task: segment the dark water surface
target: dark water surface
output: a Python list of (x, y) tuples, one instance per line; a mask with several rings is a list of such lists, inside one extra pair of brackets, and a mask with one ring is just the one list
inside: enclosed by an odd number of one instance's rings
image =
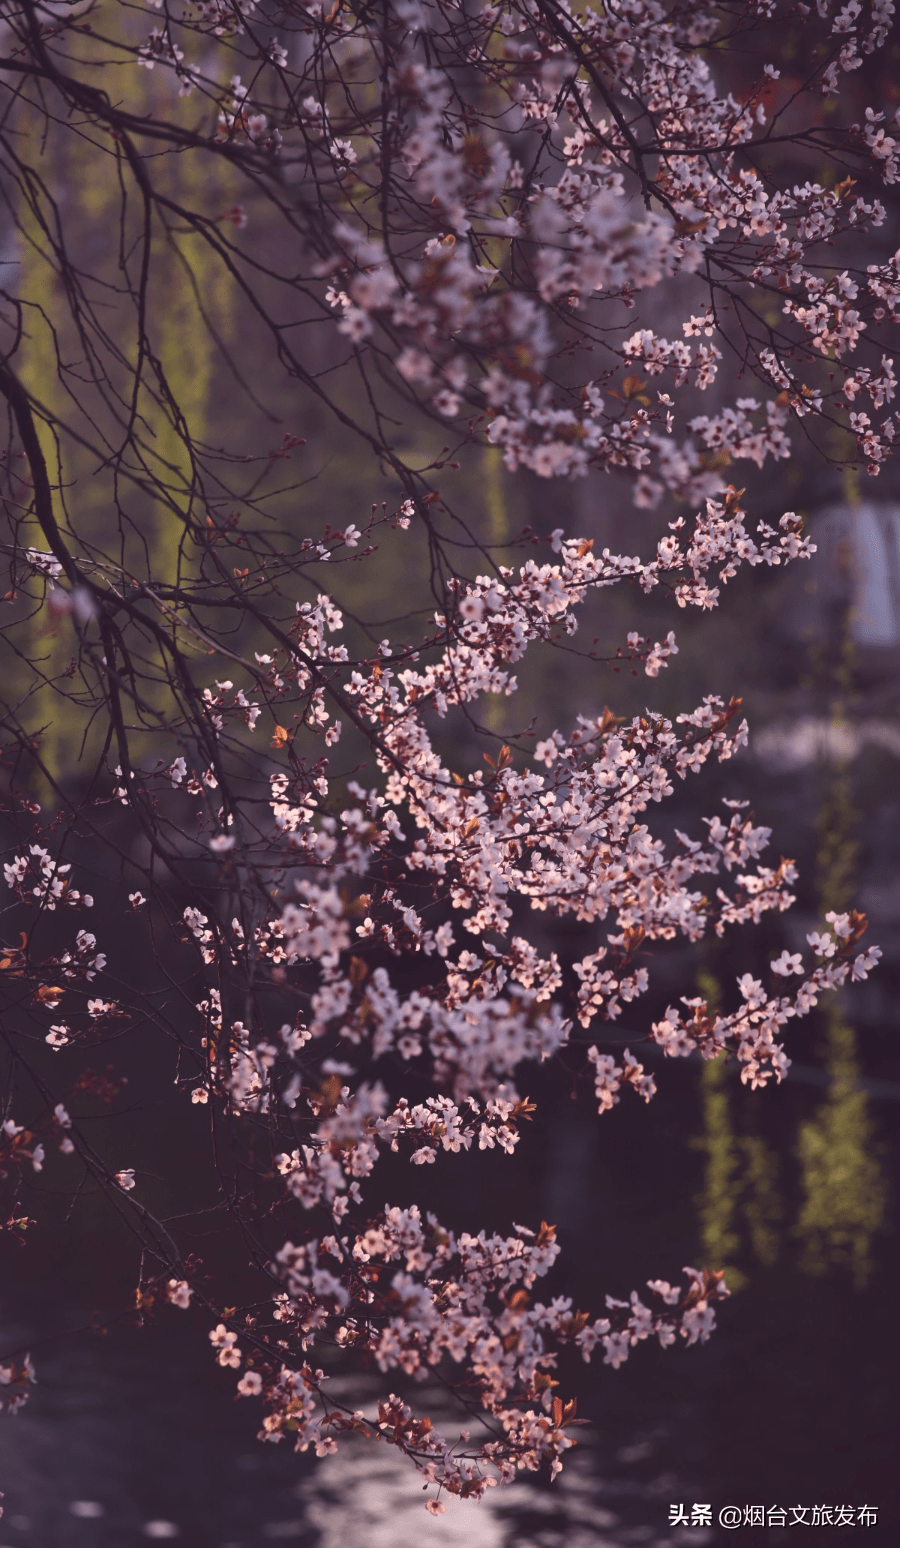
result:
[[(450, 1500), (446, 1516), (431, 1519), (413, 1469), (387, 1446), (355, 1440), (322, 1462), (256, 1441), (257, 1405), (233, 1400), (235, 1377), (212, 1362), (204, 1316), (167, 1308), (154, 1326), (113, 1325), (103, 1334), (90, 1331), (92, 1283), (74, 1231), (56, 1259), (5, 1249), (3, 1349), (32, 1342), (39, 1383), (19, 1417), (0, 1417), (0, 1485), (6, 1493), (0, 1548), (126, 1548), (152, 1540), (174, 1540), (192, 1548), (258, 1548), (281, 1541), (325, 1548), (587, 1548), (788, 1542), (846, 1539), (849, 1528), (718, 1527), (716, 1513), (727, 1505), (878, 1507), (878, 1526), (852, 1528), (851, 1540), (898, 1543), (897, 1238), (882, 1240), (868, 1286), (860, 1289), (845, 1269), (809, 1275), (798, 1266), (803, 1244), (787, 1218), (774, 1265), (750, 1272), (748, 1282), (719, 1312), (719, 1329), (705, 1347), (667, 1351), (642, 1345), (621, 1371), (578, 1363), (564, 1375), (579, 1390), (580, 1412), (593, 1421), (556, 1484), (528, 1478), (474, 1506)], [(617, 1109), (605, 1126), (560, 1109), (524, 1157), (533, 1211), (556, 1218), (579, 1304), (599, 1305), (600, 1287), (620, 1295), (654, 1273), (676, 1277), (682, 1263), (698, 1261), (698, 1187), (703, 1175), (696, 1148), (684, 1142), (685, 1116), (701, 1125), (697, 1070), (681, 1068), (662, 1092), (651, 1124), (641, 1110)], [(766, 1102), (774, 1129), (791, 1128), (822, 1095), (798, 1082)], [(669, 1526), (669, 1506), (710, 1504), (713, 1526)], [(882, 1131), (892, 1132), (898, 1104), (888, 1100), (879, 1114)], [(379, 1387), (366, 1378), (353, 1400), (366, 1408)], [(418, 1404), (439, 1422), (444, 1398), (433, 1409), (421, 1391)], [(47, 1332), (88, 1327), (43, 1344)], [(890, 1171), (890, 1145), (881, 1162)]]

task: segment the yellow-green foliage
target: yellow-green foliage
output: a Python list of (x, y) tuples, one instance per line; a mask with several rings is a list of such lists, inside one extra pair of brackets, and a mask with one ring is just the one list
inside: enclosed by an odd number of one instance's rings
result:
[[(39, 434), (54, 491), (56, 520), (76, 554), (97, 548), (114, 554), (120, 541), (122, 558), (150, 580), (169, 584), (190, 569), (192, 555), (184, 549), (185, 522), (196, 488), (190, 447), (210, 437), (217, 350), (204, 316), (220, 337), (228, 338), (233, 302), (228, 272), (200, 235), (152, 220), (142, 388), (137, 398), (139, 461), (128, 457), (144, 491), (117, 470), (116, 453), (123, 443), (139, 349), (138, 309), (128, 292), (122, 254), (129, 254), (128, 275), (135, 284), (144, 238), (142, 201), (128, 164), (112, 141), (87, 131), (75, 135), (66, 123), (46, 124), (39, 108), (22, 99), (17, 108), (19, 130), (32, 153), (18, 190), (15, 293), (22, 306), (23, 336), (12, 363), (36, 407)], [(78, 706), (78, 683), (65, 675), (74, 647), (70, 628), (39, 610), (17, 630), (23, 725), (28, 735), (40, 735), (41, 756), (52, 779), (60, 779), (96, 741), (87, 713)], [(201, 171), (197, 156), (162, 157), (153, 170), (169, 197), (214, 220), (232, 201), (229, 169), (211, 157)], [(128, 68), (134, 110), (149, 107), (158, 85), (148, 71)], [(63, 276), (57, 244), (65, 242), (66, 263), (80, 273), (83, 332), (72, 319), (72, 290)], [(47, 542), (33, 519), (22, 526), (21, 542), (46, 550)], [(76, 30), (69, 42), (89, 55), (92, 41)], [(92, 377), (95, 385), (82, 401), (77, 384)], [(117, 6), (107, 19), (117, 25), (124, 13)], [(164, 708), (165, 688), (159, 687), (157, 708)], [(149, 496), (153, 484), (163, 497)]]
[[(849, 1270), (856, 1288), (863, 1288), (872, 1274), (874, 1241), (883, 1228), (889, 1199), (868, 1098), (860, 1086), (856, 1033), (834, 999), (824, 1007), (827, 1029), (825, 1066), (831, 1081), (828, 1093), (815, 1115), (800, 1127), (796, 1149), (801, 1171), (802, 1201), (795, 1230), (803, 1270), (821, 1276), (835, 1267)], [(850, 770), (846, 764), (834, 764), (819, 815), (818, 847), (821, 911), (844, 911), (853, 904), (858, 848), (853, 832), (858, 815), (853, 806)], [(854, 655), (847, 624), (833, 671), (834, 696), (831, 714), (838, 723), (844, 718), (853, 683)], [(852, 485), (847, 492), (851, 502), (859, 497)]]
[(698, 1203), (701, 1247), (704, 1265), (724, 1271), (727, 1285), (733, 1291), (744, 1285), (746, 1277), (736, 1266), (741, 1252), (741, 1238), (737, 1225), (740, 1184), (740, 1162), (739, 1145), (733, 1126), (722, 1057), (704, 1063), (701, 1082), (703, 1134), (697, 1145), (705, 1152), (703, 1187)]
[(796, 1227), (802, 1269), (819, 1276), (836, 1267), (849, 1270), (856, 1288), (864, 1288), (873, 1270), (873, 1243), (884, 1226), (887, 1204), (887, 1188), (879, 1158), (867, 1095), (859, 1087), (855, 1032), (843, 1017), (838, 1004), (827, 1009), (828, 1024), (826, 1065), (833, 1084), (815, 1116), (800, 1127), (797, 1149), (802, 1175), (803, 1199)]
[[(723, 1057), (704, 1062), (701, 1079), (703, 1132), (695, 1144), (705, 1155), (703, 1187), (697, 1203), (703, 1264), (724, 1272), (729, 1289), (736, 1292), (748, 1282), (750, 1262), (768, 1268), (775, 1264), (779, 1250), (779, 1227), (783, 1213), (777, 1156), (757, 1132), (737, 1132), (732, 1101), (729, 1094)], [(710, 974), (699, 974), (698, 987), (713, 1010), (720, 999), (718, 983)]]

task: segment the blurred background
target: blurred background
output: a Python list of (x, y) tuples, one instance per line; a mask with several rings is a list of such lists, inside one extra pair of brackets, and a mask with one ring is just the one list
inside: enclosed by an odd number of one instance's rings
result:
[[(212, 1363), (203, 1316), (173, 1311), (139, 1328), (131, 1312), (138, 1253), (97, 1197), (72, 1198), (58, 1156), (28, 1185), (42, 1195), (27, 1249), (0, 1238), (0, 1353), (30, 1347), (40, 1382), (21, 1416), (0, 1418), (1, 1548), (114, 1548), (167, 1537), (193, 1548), (257, 1548), (278, 1540), (320, 1548), (568, 1547), (709, 1544), (731, 1539), (720, 1527), (669, 1525), (670, 1504), (728, 1505), (878, 1507), (866, 1540), (897, 1542), (897, 1207), (900, 1081), (900, 475), (852, 479), (833, 473), (799, 442), (792, 460), (773, 469), (731, 469), (752, 518), (772, 520), (791, 507), (806, 515), (819, 552), (811, 564), (737, 577), (714, 614), (697, 618), (622, 586), (590, 600), (579, 638), (612, 656), (630, 628), (658, 639), (674, 627), (680, 652), (656, 681), (561, 650), (536, 651), (514, 698), (484, 705), (480, 728), (447, 723), (459, 767), (475, 766), (492, 743), (585, 714), (689, 710), (708, 693), (741, 694), (752, 733), (748, 750), (686, 782), (655, 817), (657, 831), (695, 833), (722, 798), (743, 799), (773, 834), (769, 857), (794, 856), (801, 870), (794, 910), (721, 942), (661, 948), (652, 964), (653, 993), (614, 1040), (654, 1055), (642, 1039), (655, 1014), (680, 994), (734, 995), (734, 977), (800, 945), (829, 908), (862, 907), (885, 958), (872, 978), (790, 1030), (791, 1075), (781, 1088), (750, 1092), (723, 1066), (685, 1059), (656, 1069), (660, 1091), (648, 1110), (626, 1101), (601, 1119), (562, 1066), (521, 1082), (540, 1107), (515, 1156), (440, 1157), (429, 1178), (430, 1203), (450, 1225), (498, 1227), (512, 1219), (557, 1223), (565, 1267), (550, 1284), (587, 1307), (693, 1264), (724, 1269), (732, 1293), (709, 1345), (689, 1350), (640, 1347), (622, 1371), (574, 1363), (563, 1377), (590, 1423), (556, 1484), (533, 1479), (429, 1519), (414, 1474), (386, 1447), (348, 1443), (322, 1463), (256, 1442), (253, 1404), (233, 1401), (234, 1380)], [(273, 448), (266, 511), (294, 540), (354, 521), (397, 492), (361, 447), (280, 365), (224, 275), (194, 236), (172, 233), (155, 276), (157, 346), (197, 441), (230, 478), (237, 449)], [(97, 1050), (97, 1075), (113, 1092), (83, 1096), (98, 1148), (144, 1168), (148, 1199), (161, 1214), (180, 1210), (179, 1239), (213, 1268), (233, 1266), (199, 1139), (172, 1088), (174, 1052), (140, 1031)], [(514, 564), (523, 528), (542, 538), (558, 525), (621, 552), (645, 552), (675, 510), (635, 511), (626, 485), (606, 476), (562, 486), (507, 472), (494, 451), (469, 445), (459, 472), (442, 474), (464, 565), (478, 569), (468, 533)], [(32, 210), (12, 192), (4, 258), (34, 302), (21, 364), (29, 388), (69, 426), (54, 450), (64, 463), (68, 516), (87, 543), (108, 540), (114, 491), (79, 441), (81, 405), (66, 393), (48, 320), (61, 305)], [(59, 668), (72, 652), (66, 624), (22, 611), (10, 623), (9, 698), (24, 698), (56, 779), (77, 790), (86, 717), (27, 675)], [(328, 588), (379, 637), (402, 634), (409, 608), (428, 612), (428, 548), (416, 531), (384, 536), (373, 562), (330, 567)], [(54, 127), (56, 196), (99, 298), (117, 260), (107, 234), (119, 197), (98, 150)], [(97, 898), (94, 927), (111, 962), (125, 957), (151, 996), (173, 963), (148, 960), (137, 925), (114, 904), (118, 875), (85, 844), (76, 859)], [(177, 526), (171, 511), (133, 488), (126, 513), (157, 579), (176, 564)], [(174, 497), (190, 498), (186, 464), (161, 412), (155, 445)], [(406, 454), (426, 462), (441, 456), (441, 430), (412, 420), (394, 403)], [(296, 303), (306, 361), (328, 363), (334, 339)], [(227, 209), (236, 191), (197, 184), (186, 156), (178, 167), (182, 196)], [(803, 1527), (744, 1527), (738, 1541), (786, 1543)], [(408, 1171), (381, 1168), (385, 1198), (413, 1197)], [(545, 945), (575, 949), (578, 927), (545, 921)], [(285, 241), (249, 203), (252, 240)], [(340, 402), (363, 414), (362, 388), (349, 379)], [(109, 830), (127, 850), (125, 819), (112, 812)], [(57, 1077), (70, 1054), (45, 1057)], [(276, 457), (285, 436), (306, 443)], [(212, 327), (197, 325), (198, 294)], [(160, 1132), (170, 1140), (161, 1171)]]

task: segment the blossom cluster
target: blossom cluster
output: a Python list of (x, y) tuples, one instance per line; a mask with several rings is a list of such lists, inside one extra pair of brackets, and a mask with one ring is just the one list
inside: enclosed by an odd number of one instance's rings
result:
[(81, 907), (93, 907), (93, 897), (72, 887), (68, 874), (71, 870), (71, 864), (62, 862), (41, 845), (32, 844), (26, 854), (17, 855), (3, 866), (4, 876), (7, 886), (15, 889), (19, 896), (35, 899), (37, 907), (53, 912), (58, 906)]
[(715, 1302), (727, 1293), (721, 1277), (686, 1268), (687, 1286), (679, 1289), (663, 1281), (649, 1281), (650, 1306), (634, 1291), (627, 1302), (607, 1297), (607, 1315), (592, 1320), (564, 1296), (547, 1303), (534, 1299), (534, 1283), (548, 1272), (559, 1252), (554, 1228), (543, 1223), (537, 1233), (518, 1225), (512, 1237), (450, 1232), (414, 1207), (389, 1207), (354, 1236), (332, 1236), (283, 1245), (273, 1265), (286, 1287), (273, 1307), (278, 1326), (307, 1351), (321, 1338), (370, 1357), (384, 1374), (396, 1371), (414, 1379), (437, 1369), (465, 1368), (470, 1391), (493, 1421), (493, 1437), (478, 1444), (467, 1429), (448, 1439), (392, 1393), (378, 1403), (376, 1418), (328, 1401), (323, 1372), (304, 1362), (296, 1368), (257, 1352), (252, 1331), (243, 1344), (236, 1328), (220, 1324), (209, 1335), (220, 1365), (244, 1370), (237, 1384), (240, 1396), (261, 1398), (266, 1409), (260, 1438), (277, 1442), (289, 1436), (299, 1451), (332, 1452), (345, 1432), (375, 1433), (408, 1454), (425, 1479), (450, 1493), (479, 1499), (487, 1488), (548, 1463), (554, 1477), (574, 1440), (566, 1431), (575, 1421), (576, 1404), (556, 1396), (559, 1351), (569, 1344), (588, 1362), (600, 1347), (606, 1364), (618, 1369), (635, 1345), (654, 1336), (664, 1348), (683, 1338), (687, 1344), (706, 1340), (715, 1325)]
[[(455, 764), (441, 726), (487, 693), (515, 694), (516, 672), (534, 646), (575, 635), (580, 609), (595, 589), (635, 581), (647, 594), (665, 588), (676, 605), (709, 610), (741, 566), (783, 565), (813, 552), (794, 512), (752, 532), (733, 488), (689, 520), (676, 518), (649, 559), (597, 550), (590, 540), (553, 533), (549, 558), (450, 583), (424, 640), (384, 640), (367, 661), (351, 654), (343, 611), (326, 591), (297, 605), (286, 646), (257, 656), (243, 687), (224, 677), (198, 699), (204, 732), (202, 759), (182, 736), (180, 751), (126, 777), (116, 768), (109, 799), (140, 812), (152, 791), (157, 810), (174, 814), (187, 803), (199, 828), (197, 848), (225, 885), (196, 892), (169, 923), (207, 983), (177, 1082), (207, 1122), (228, 1124), (234, 1145), (274, 1144), (263, 1185), (294, 1216), (294, 1239), (276, 1252), (273, 1270), (284, 1284), (267, 1329), (257, 1310), (249, 1322), (220, 1309), (211, 1340), (219, 1365), (241, 1371), (239, 1393), (266, 1401), (263, 1435), (329, 1451), (343, 1431), (375, 1426), (444, 1489), (471, 1495), (546, 1461), (555, 1472), (572, 1440), (553, 1374), (563, 1344), (619, 1367), (637, 1341), (707, 1338), (721, 1283), (691, 1270), (686, 1293), (654, 1280), (650, 1307), (636, 1295), (592, 1319), (565, 1297), (534, 1303), (531, 1289), (559, 1252), (552, 1227), (507, 1237), (449, 1232), (414, 1206), (391, 1205), (372, 1216), (371, 1181), (385, 1152), (406, 1156), (419, 1177), (440, 1158), (493, 1150), (513, 1156), (535, 1104), (518, 1089), (523, 1073), (565, 1051), (604, 1114), (627, 1087), (648, 1102), (657, 1084), (634, 1049), (605, 1053), (603, 1027), (651, 991), (647, 945), (725, 931), (791, 905), (794, 864), (762, 864), (770, 834), (735, 800), (705, 822), (703, 836), (656, 837), (648, 816), (691, 774), (735, 756), (748, 737), (739, 702), (712, 698), (672, 719), (650, 710), (627, 721), (604, 709), (487, 756), (479, 769)], [(833, 914), (809, 940), (814, 962), (788, 951), (772, 963), (772, 988), (745, 972), (738, 982), (740, 1006), (713, 1014), (700, 998), (669, 1008), (641, 1034), (668, 1055), (734, 1056), (753, 1087), (788, 1070), (782, 1033), (826, 991), (866, 975), (879, 953), (861, 951), (862, 916)], [(327, 1403), (304, 1358), (315, 1340), (414, 1380), (438, 1370), (465, 1385), (494, 1430), (482, 1444), (448, 1442), (391, 1393), (372, 1420)], [(226, 771), (229, 739), (300, 694), (306, 734), (332, 747), (340, 721), (372, 738), (371, 784), (335, 785), (326, 758), (281, 760), (288, 737), (276, 734), (263, 786), (239, 797)], [(52, 1013), (62, 995), (88, 995), (84, 1031), (74, 1011), (43, 1035), (58, 1050), (123, 1013), (117, 1000), (103, 998), (106, 955), (83, 929), (70, 948), (39, 960), (29, 949), (9, 954), (8, 969), (36, 983), (36, 1008)], [(37, 843), (7, 863), (7, 883), (23, 906), (60, 873), (49, 851)], [(231, 1008), (233, 981), (266, 982), (293, 1006), (290, 1020)], [(678, 651), (673, 632), (662, 642), (630, 631), (624, 653), (652, 678)], [(547, 949), (542, 920), (571, 917), (593, 932), (588, 951)], [(161, 1269), (153, 1297), (184, 1309), (197, 1294), (191, 1275), (175, 1262)], [(122, 1204), (141, 1197), (141, 1173), (124, 1163), (109, 1175)], [(52, 1119), (63, 1149), (75, 1149), (79, 1127), (61, 1103)], [(44, 1161), (15, 1126), (7, 1141), (17, 1160)], [(415, 1100), (401, 1088), (407, 1071), (429, 1089)], [(148, 918), (145, 894), (129, 892), (137, 925)], [(272, 878), (262, 887), (231, 888), (235, 875)], [(318, 1235), (323, 1210), (334, 1232)]]
[[(722, 16), (711, 0), (685, 7), (626, 0), (596, 8), (513, 0), (476, 7), (425, 0), (394, 0), (376, 14), (310, 4), (285, 17), (282, 38), (258, 32), (252, 4), (216, 4), (171, 11), (136, 50), (137, 65), (166, 68), (182, 93), (197, 87), (218, 106), (218, 137), (231, 149), (278, 159), (288, 180), (316, 186), (320, 224), (310, 278), (321, 281), (339, 333), (357, 350), (377, 349), (399, 384), (448, 422), (479, 415), (508, 463), (547, 477), (618, 467), (634, 473), (637, 503), (653, 505), (666, 489), (692, 501), (719, 489), (727, 461), (788, 456), (790, 420), (815, 415), (838, 420), (855, 437), (858, 457), (877, 473), (898, 434), (890, 345), (878, 341), (877, 326), (900, 299), (895, 258), (854, 270), (855, 240), (886, 220), (879, 197), (852, 192), (859, 178), (775, 182), (765, 156), (768, 135), (799, 94), (815, 113), (888, 37), (893, 0), (811, 8), (749, 3), (730, 20), (741, 38), (783, 19), (798, 30), (808, 58), (819, 43), (821, 62), (804, 83), (761, 61), (739, 82), (719, 79), (712, 44), (724, 41)], [(878, 103), (836, 141), (832, 125), (818, 142), (877, 186), (898, 181), (900, 133)], [(669, 388), (713, 389), (731, 336), (729, 313), (744, 329), (745, 359), (769, 397), (746, 394), (679, 427)], [(659, 290), (681, 327), (673, 339), (646, 320), (626, 338), (621, 323), (636, 303)], [(374, 119), (352, 103), (370, 78), (382, 81), (383, 109)], [(848, 408), (862, 386), (871, 392), (874, 417)], [(561, 356), (580, 362), (576, 380), (556, 368)], [(212, 57), (195, 46), (211, 35), (221, 41)]]
[[(271, 775), (272, 855), (308, 869), (294, 878), (287, 900), (246, 931), (238, 917), (215, 920), (193, 905), (182, 916), (205, 964), (266, 960), (273, 971), (312, 968), (308, 1014), (275, 1034), (232, 1022), (208, 1077), (234, 1111), (267, 1112), (282, 1068), (305, 1068), (307, 1043), (337, 1037), (352, 1072), (387, 1053), (422, 1064), (452, 1101), (519, 1099), (511, 1083), (517, 1066), (550, 1057), (569, 1041), (573, 1024), (558, 996), (563, 971), (555, 953), (544, 956), (520, 929), (526, 915), (550, 913), (613, 928), (571, 967), (580, 982), (574, 1008), (581, 1026), (612, 1019), (649, 989), (648, 968), (634, 960), (644, 942), (699, 938), (789, 907), (795, 872), (790, 860), (773, 869), (758, 862), (770, 835), (732, 802), (727, 821), (708, 819), (705, 842), (678, 832), (674, 845), (652, 836), (645, 814), (672, 794), (675, 781), (734, 755), (747, 739), (738, 704), (712, 698), (675, 721), (651, 712), (623, 724), (607, 710), (536, 742), (538, 772), (504, 749), (488, 768), (463, 775), (438, 756), (430, 724), (487, 692), (515, 692), (514, 666), (535, 642), (574, 632), (578, 607), (592, 588), (636, 578), (646, 591), (667, 583), (679, 604), (709, 608), (740, 564), (785, 563), (812, 551), (793, 512), (751, 538), (735, 494), (711, 500), (691, 528), (679, 518), (652, 560), (594, 552), (591, 542), (553, 535), (559, 563), (523, 565), (448, 588), (453, 614), (435, 616), (436, 632), (427, 651), (383, 648), (367, 669), (348, 660), (341, 612), (325, 594), (297, 610), (296, 654), (269, 679), (269, 694), (287, 693), (292, 680), (308, 693), (310, 727), (322, 730), (331, 718), (324, 689), (310, 686), (318, 663), (347, 670), (341, 696), (377, 732), (383, 791), (355, 786), (356, 803), (324, 811), (328, 780), (318, 773), (292, 803), (290, 775)], [(772, 1030), (813, 1004), (822, 969), (804, 992), (771, 1001), (771, 1023), (754, 1004), (751, 1023), (766, 1028), (750, 1039), (741, 1018), (723, 1025), (714, 1052), (729, 1046), (743, 1059), (777, 1053)], [(431, 983), (405, 993), (373, 952), (398, 956), (419, 952), (432, 963)], [(450, 916), (429, 923), (407, 891), (419, 878), (448, 903)], [(676, 649), (674, 636), (649, 648), (633, 633), (628, 640), (651, 676)], [(164, 773), (175, 791), (193, 794), (209, 788), (180, 757)], [(379, 855), (399, 879), (363, 893), (358, 882)], [(321, 1195), (327, 1184), (299, 1165), (290, 1170), (296, 1188)], [(237, 840), (231, 835), (209, 848), (229, 864)], [(637, 1065), (631, 1083), (646, 1098), (654, 1085)], [(319, 1148), (332, 1154), (340, 1147), (323, 1131)], [(678, 1040), (657, 1029), (653, 1035), (673, 1050)], [(713, 874), (722, 882), (710, 897), (704, 880)], [(228, 826), (224, 810), (217, 811), (214, 826)]]
[(29, 1355), (25, 1355), (0, 1364), (0, 1400), (9, 1414), (16, 1415), (29, 1397), (29, 1389), (36, 1381), (34, 1366)]

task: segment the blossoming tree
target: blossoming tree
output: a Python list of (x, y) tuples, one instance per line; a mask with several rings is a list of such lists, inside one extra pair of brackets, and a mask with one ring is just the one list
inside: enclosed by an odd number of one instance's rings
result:
[[(883, 192), (897, 181), (898, 151), (872, 66), (889, 33), (891, 4), (612, 0), (597, 9), (554, 1), (154, 0), (153, 6), (2, 0), (2, 188), (17, 253), (2, 295), (10, 690), (5, 694), (4, 1213), (8, 1231), (26, 1231), (25, 1189), (58, 1147), (73, 1189), (104, 1189), (142, 1245), (138, 1306), (202, 1307), (215, 1357), (262, 1410), (261, 1437), (327, 1453), (352, 1432), (389, 1440), (441, 1491), (475, 1497), (524, 1468), (561, 1468), (575, 1414), (553, 1375), (565, 1345), (617, 1367), (639, 1341), (706, 1340), (724, 1287), (713, 1265), (586, 1312), (538, 1288), (559, 1253), (552, 1224), (454, 1231), (416, 1203), (383, 1204), (379, 1165), (387, 1151), (421, 1169), (473, 1149), (514, 1153), (545, 1063), (565, 1057), (604, 1114), (622, 1099), (652, 1102), (656, 1082), (634, 1050), (610, 1043), (606, 1025), (649, 992), (648, 945), (725, 933), (790, 906), (794, 867), (761, 860), (770, 835), (737, 803), (671, 842), (652, 831), (651, 811), (710, 760), (729, 760), (748, 736), (737, 699), (623, 721), (604, 708), (509, 739), (473, 768), (452, 727), (476, 728), (486, 695), (512, 696), (536, 649), (575, 641), (581, 609), (598, 589), (624, 585), (707, 611), (741, 567), (781, 566), (812, 554), (799, 516), (752, 522), (724, 469), (789, 457), (793, 436), (876, 475), (897, 434), (893, 357), (900, 279)], [(251, 1252), (260, 1294), (240, 1308), (145, 1203), (135, 1158), (102, 1154), (76, 1113), (87, 1052), (129, 1035), (166, 1062), (218, 1169), (222, 1213)], [(790, 1022), (875, 963), (860, 914), (830, 914), (803, 954), (783, 951), (766, 982), (746, 971), (716, 1011), (689, 992), (642, 1031), (665, 1057), (732, 1058), (751, 1087), (785, 1077)], [(250, 400), (268, 373), (301, 384), (390, 482), (392, 498), (310, 526), (271, 479), (298, 446), (216, 445), (196, 404), (200, 337)], [(645, 555), (615, 552), (561, 526), (537, 555), (532, 534), (494, 552), (453, 487), (484, 443), (543, 480), (616, 470), (630, 476), (637, 505), (683, 504)], [(339, 600), (343, 579), (397, 564), (418, 532), (429, 553), (428, 617), (410, 607), (386, 638)], [(329, 1370), (377, 1366), (385, 1393), (372, 1411), (332, 1399), (315, 1357), (327, 1347)], [(170, 964), (166, 999), (103, 939), (110, 909), (129, 916), (142, 955)], [(438, 1375), (462, 1397), (468, 1428), (441, 1434), (414, 1399), (417, 1383)], [(618, 655), (655, 677), (678, 648), (632, 630)], [(548, 914), (590, 931), (588, 952), (548, 949)], [(22, 1403), (34, 1370), (18, 1355), (0, 1365), (9, 1407)], [(52, 755), (54, 718), (73, 726), (78, 759)]]

